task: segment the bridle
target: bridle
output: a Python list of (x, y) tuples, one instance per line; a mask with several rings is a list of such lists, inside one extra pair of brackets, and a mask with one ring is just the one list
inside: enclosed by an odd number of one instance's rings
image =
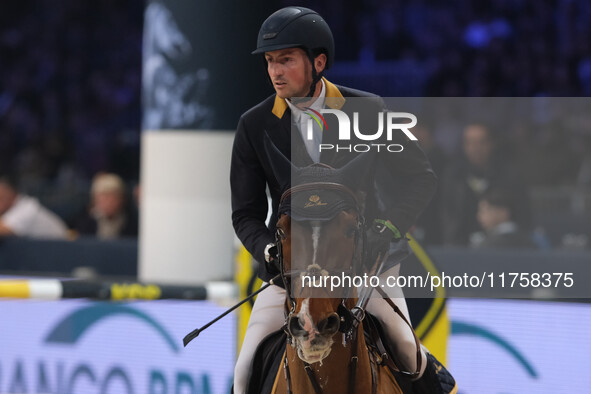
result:
[[(279, 212), (285, 212), (284, 205), (292, 195), (302, 192), (313, 190), (332, 190), (346, 197), (355, 204), (351, 207), (357, 216), (357, 223), (355, 232), (354, 249), (351, 261), (347, 270), (338, 272), (354, 272), (355, 260), (360, 258), (360, 253), (363, 249), (365, 239), (363, 230), (364, 226), (364, 218), (361, 214), (360, 205), (356, 196), (352, 190), (346, 186), (338, 183), (328, 182), (311, 182), (292, 187), (283, 193), (280, 200), (279, 208)], [(275, 240), (278, 251), (278, 261), (281, 278), (286, 290), (290, 309), (290, 313), (295, 312), (296, 303), (291, 286), (291, 277), (300, 274), (307, 272), (290, 270), (288, 274), (285, 269), (285, 262), (283, 254), (282, 241), (286, 241), (286, 236), (284, 232), (281, 228), (277, 228), (275, 235)], [(342, 298), (342, 306), (348, 298), (348, 291)], [(344, 316), (339, 313), (342, 324)], [(340, 332), (347, 333), (348, 330)]]
[[(310, 182), (293, 186), (283, 193), (280, 200), (278, 212), (286, 214), (289, 210), (285, 207), (291, 197), (301, 192), (316, 190), (331, 190), (353, 202), (352, 210), (357, 214), (357, 228), (355, 234), (353, 255), (348, 270), (353, 271), (356, 259), (362, 264), (364, 247), (366, 243), (365, 230), (365, 219), (361, 212), (361, 206), (355, 193), (348, 187), (339, 183), (329, 182)], [(341, 298), (337, 310), (339, 318), (339, 326), (338, 331), (343, 334), (343, 345), (350, 340), (352, 352), (349, 367), (349, 378), (348, 391), (352, 394), (355, 387), (358, 357), (357, 350), (358, 340), (357, 335), (359, 326), (365, 317), (365, 311), (357, 306), (350, 309), (345, 305), (349, 295), (348, 288)], [(420, 343), (410, 323), (395, 304), (390, 300), (382, 289), (376, 288), (394, 310), (410, 327), (414, 335), (417, 348), (417, 372), (410, 372), (400, 369), (389, 356), (377, 332), (371, 335), (376, 343), (374, 347), (381, 363), (387, 364), (393, 370), (409, 377), (413, 378), (419, 375), (421, 367), (421, 360)], [(289, 310), (286, 321), (295, 313), (296, 301), (292, 291), (291, 280), (296, 273), (301, 275), (302, 271), (294, 271), (286, 272), (282, 243), (288, 238), (282, 228), (276, 228), (275, 239), (278, 251), (277, 256), (281, 278), (286, 291)], [(304, 360), (304, 367), (311, 384), (314, 389), (315, 394), (322, 394), (322, 390), (314, 374), (312, 367)], [(376, 392), (377, 388), (375, 358), (370, 356), (370, 363), (372, 375), (372, 393)], [(290, 373), (287, 357), (284, 358), (284, 368), (287, 380), (287, 392), (292, 394)], [(287, 322), (283, 328), (287, 336), (288, 343), (293, 347), (295, 343), (295, 339)]]
[[(365, 242), (364, 220), (357, 197), (351, 189), (342, 184), (330, 182), (311, 182), (293, 186), (282, 194), (279, 206), (279, 212), (285, 211), (284, 205), (294, 194), (314, 190), (332, 190), (354, 202), (352, 209), (357, 215), (357, 226), (355, 232), (354, 249), (351, 261), (348, 268), (351, 273), (354, 269), (355, 260), (359, 258)], [(339, 330), (343, 335), (343, 346), (348, 339), (351, 343), (352, 354), (349, 365), (349, 392), (353, 393), (355, 386), (358, 357), (357, 350), (357, 332), (356, 327), (353, 323), (355, 319), (360, 319), (345, 306), (346, 302), (349, 297), (349, 288), (341, 298), (337, 311), (339, 318)], [(304, 273), (303, 271), (294, 271), (286, 272), (282, 244), (287, 238), (282, 228), (276, 228), (275, 239), (278, 251), (278, 260), (281, 279), (285, 287), (289, 306), (289, 313), (286, 321), (295, 313), (296, 305), (296, 300), (292, 292), (291, 279), (294, 275)], [(322, 394), (322, 390), (315, 376), (312, 368), (307, 362), (303, 361), (305, 370), (316, 394)], [(287, 356), (284, 360), (284, 367), (287, 379), (287, 391), (291, 394), (291, 380)], [(295, 340), (288, 323), (284, 327), (290, 346), (295, 346)], [(364, 312), (361, 318), (358, 323), (363, 320)]]

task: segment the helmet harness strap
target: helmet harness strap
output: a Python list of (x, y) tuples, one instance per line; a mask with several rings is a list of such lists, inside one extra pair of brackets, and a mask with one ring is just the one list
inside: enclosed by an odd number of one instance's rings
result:
[(322, 79), (324, 70), (319, 73), (316, 70), (314, 63), (314, 59), (313, 55), (310, 50), (309, 52), (308, 50), (308, 55), (312, 68), (312, 81), (309, 92), (308, 93), (306, 97), (313, 97), (316, 88), (316, 84)]
[(315, 92), (317, 83), (321, 80), (323, 76), (324, 70), (319, 73), (316, 70), (314, 63), (314, 56), (311, 50), (306, 50), (309, 59), (312, 67), (312, 80), (308, 94), (304, 97), (300, 98), (291, 98), (291, 100), (295, 105), (302, 102), (306, 102), (308, 99), (313, 97)]

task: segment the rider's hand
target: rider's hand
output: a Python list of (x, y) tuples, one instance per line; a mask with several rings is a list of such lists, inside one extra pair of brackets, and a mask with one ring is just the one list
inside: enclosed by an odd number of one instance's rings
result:
[(276, 243), (270, 243), (266, 245), (264, 252), (265, 260), (265, 265), (267, 272), (274, 276), (280, 273), (279, 263), (278, 258), (278, 249)]
[(371, 268), (375, 265), (376, 261), (381, 261), (389, 251), (390, 243), (401, 238), (398, 229), (388, 221), (380, 220), (376, 219), (372, 225), (366, 230), (366, 234), (365, 257), (364, 261), (367, 268)]

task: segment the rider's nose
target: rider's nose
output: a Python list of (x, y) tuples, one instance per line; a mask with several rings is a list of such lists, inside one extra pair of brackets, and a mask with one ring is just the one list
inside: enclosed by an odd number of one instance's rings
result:
[(274, 77), (280, 76), (283, 74), (281, 65), (274, 63), (269, 62), (268, 65), (268, 71), (269, 75), (273, 78)]

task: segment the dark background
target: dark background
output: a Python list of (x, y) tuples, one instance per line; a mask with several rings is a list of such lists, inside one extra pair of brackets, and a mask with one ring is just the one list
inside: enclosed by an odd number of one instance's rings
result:
[[(67, 220), (87, 204), (89, 180), (100, 170), (119, 173), (132, 187), (138, 182), (141, 123), (141, 67), (144, 0), (103, 0), (94, 2), (25, 0), (5, 3), (0, 14), (0, 171), (17, 174), (23, 191), (39, 197), (41, 201)], [(455, 0), (443, 2), (431, 0), (382, 0), (341, 2), (328, 0), (298, 2), (323, 14), (335, 34), (337, 64), (325, 74), (332, 81), (385, 96), (498, 97), (590, 96), (591, 88), (591, 3), (583, 0)], [(256, 44), (256, 36), (261, 23), (273, 10), (296, 3), (288, 1), (247, 2), (235, 0), (204, 2), (173, 0), (164, 2), (174, 13), (180, 28), (194, 42), (195, 56), (173, 65), (182, 72), (202, 67), (209, 68), (211, 81), (204, 99), (215, 111), (214, 129), (233, 130), (240, 114), (274, 91), (267, 82), (262, 57), (250, 55)], [(587, 126), (572, 132), (558, 126), (529, 130), (522, 135), (494, 131), (505, 162), (515, 160), (515, 167), (523, 173), (533, 201), (534, 214), (560, 213), (561, 229), (556, 242), (560, 245), (574, 219), (589, 212), (591, 137)], [(433, 158), (442, 180), (446, 167), (462, 156), (460, 140), (451, 142), (433, 126)], [(549, 223), (544, 230), (553, 231), (557, 225)], [(523, 162), (523, 151), (533, 156)]]

